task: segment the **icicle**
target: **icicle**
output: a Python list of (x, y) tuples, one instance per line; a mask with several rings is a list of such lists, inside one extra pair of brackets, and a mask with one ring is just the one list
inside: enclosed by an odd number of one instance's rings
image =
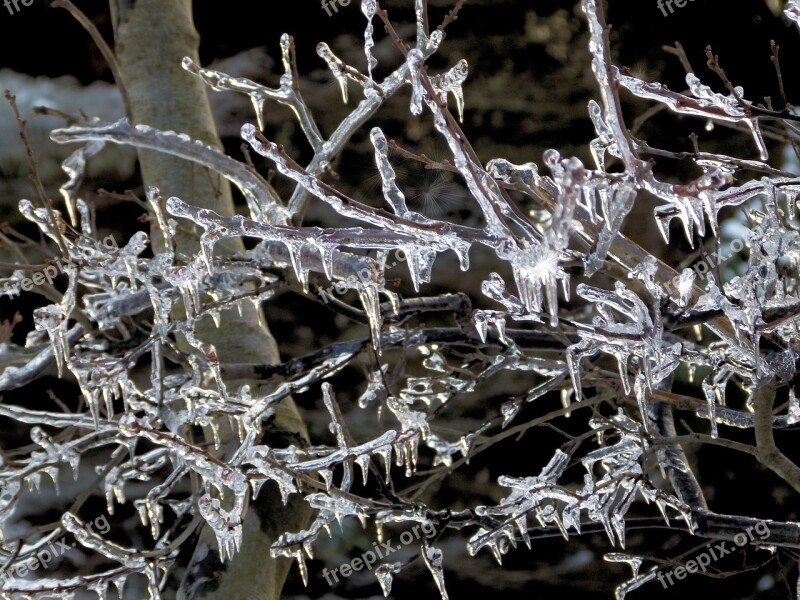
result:
[(335, 401), (332, 390), (332, 386), (327, 382), (323, 382), (321, 387), (323, 394), (323, 401), (331, 417), (330, 429), (336, 436), (339, 448), (345, 450), (347, 449), (347, 443), (345, 437), (343, 424), (339, 422), (338, 412), (334, 404)]
[(115, 577), (111, 580), (117, 591), (119, 599), (120, 600), (124, 598), (125, 585), (127, 582), (127, 575), (123, 575)]
[[(797, 0), (787, 0), (785, 4), (784, 11), (784, 15), (796, 23), (800, 30), (800, 6), (798, 6)], [(800, 594), (798, 594), (798, 595), (800, 599)]]
[(320, 245), (314, 240), (319, 249), (324, 274), (328, 279), (329, 281), (333, 280), (333, 263), (334, 247)]
[(325, 468), (318, 471), (319, 474), (322, 478), (326, 486), (326, 490), (330, 491), (333, 480), (333, 470)]
[(422, 113), (422, 101), (426, 94), (422, 84), (421, 73), (421, 69), (424, 62), (424, 57), (420, 51), (416, 49), (412, 49), (408, 52), (407, 61), (411, 77), (412, 91), (411, 97), (410, 110), (413, 115), (418, 116)]
[[(78, 217), (78, 204), (79, 200), (76, 194), (82, 183), (85, 176), (87, 161), (101, 151), (105, 145), (105, 141), (95, 140), (76, 150), (62, 162), (62, 170), (67, 174), (69, 178), (68, 182), (62, 185), (59, 190), (63, 197), (66, 204), (72, 225), (77, 227), (79, 222)], [(86, 226), (88, 221), (81, 219), (81, 225)]]
[(207, 271), (209, 275), (213, 274), (213, 259), (214, 247), (219, 237), (219, 233), (211, 230), (206, 230), (201, 236), (200, 240), (201, 250), (201, 255), (205, 264)]
[(380, 302), (378, 292), (375, 286), (366, 282), (357, 289), (365, 313), (366, 313), (369, 323), (373, 347), (380, 353), (380, 341), (382, 321), (382, 316), (380, 310)]
[(386, 390), (384, 377), (388, 369), (388, 365), (383, 365), (381, 371), (371, 372), (368, 376), (368, 384), (366, 389), (358, 400), (359, 407), (363, 409), (373, 402), (379, 401), (386, 395)]
[(482, 343), (486, 343), (488, 330), (488, 321), (487, 312), (485, 311), (476, 310), (473, 314), (473, 321), (477, 332), (480, 339)]
[(433, 577), (435, 583), (440, 593), (442, 600), (448, 600), (448, 595), (446, 590), (442, 565), (442, 552), (440, 549), (430, 546), (424, 543), (422, 555), (425, 562)]
[(432, 267), (436, 257), (436, 251), (429, 249), (420, 249), (416, 248), (409, 248), (404, 251), (406, 256), (409, 272), (415, 291), (419, 291), (419, 285), (430, 282)]
[(641, 575), (639, 571), (642, 561), (640, 557), (631, 556), (622, 554), (612, 553), (604, 556), (605, 560), (611, 562), (622, 562), (626, 563), (632, 568), (633, 572), (632, 578), (616, 587), (615, 592), (615, 600), (624, 600), (628, 592), (631, 592), (637, 589), (656, 578), (658, 574), (658, 570), (654, 569), (649, 572)]
[(454, 246), (453, 250), (456, 254), (459, 261), (460, 269), (464, 272), (468, 271), (470, 267), (469, 252), (469, 244), (462, 246)]
[(793, 190), (786, 193), (786, 199), (788, 216), (789, 220), (795, 220), (797, 217), (798, 197), (798, 193)]
[(749, 128), (759, 151), (760, 159), (765, 162), (770, 156), (757, 119), (748, 119), (744, 121)]
[(373, 25), (373, 20), (377, 12), (377, 5), (376, 0), (361, 0), (361, 10), (368, 21), (364, 36), (364, 49), (367, 60), (368, 79), (364, 89), (366, 98), (370, 98), (377, 95), (376, 85), (373, 79), (373, 70), (379, 62), (373, 57), (372, 50), (375, 44), (373, 37), (374, 30)]
[(715, 439), (718, 437), (718, 430), (716, 412), (717, 394), (714, 387), (704, 380), (702, 383), (702, 388), (706, 399), (708, 415), (711, 428), (711, 437)]
[(294, 272), (298, 280), (301, 284), (305, 293), (308, 293), (308, 270), (304, 269), (301, 260), (302, 250), (302, 246), (296, 244), (291, 242), (287, 241), (286, 246)]
[[(574, 391), (569, 388), (565, 387), (560, 390), (561, 403), (563, 408), (568, 409), (571, 404), (571, 398)], [(573, 414), (569, 411), (564, 413), (564, 418), (570, 418), (571, 414)]]
[(317, 54), (327, 63), (328, 67), (339, 85), (343, 101), (346, 104), (348, 100), (347, 76), (344, 72), (342, 63), (334, 54), (326, 43), (322, 42), (317, 45)]
[(514, 275), (520, 297), (527, 310), (534, 315), (540, 314), (544, 305), (542, 290), (543, 286), (545, 291), (544, 295), (550, 315), (550, 323), (554, 328), (558, 323), (557, 280), (568, 277), (558, 263), (559, 259), (558, 252), (542, 245), (537, 244), (522, 250), (516, 251), (512, 260)]
[(232, 559), (236, 552), (240, 549), (242, 538), (242, 528), (241, 515), (235, 510), (229, 512), (221, 508), (220, 501), (205, 494), (198, 501), (199, 512), (211, 528), (217, 538), (220, 560)]
[(687, 306), (692, 296), (695, 277), (695, 271), (686, 267), (681, 273), (678, 285), (678, 303), (679, 307), (684, 308)]
[(375, 576), (381, 587), (384, 597), (388, 597), (391, 591), (394, 575), (398, 574), (403, 566), (401, 562), (383, 564), (376, 568), (375, 572)]
[(464, 99), (462, 85), (466, 79), (468, 74), (468, 65), (466, 59), (461, 59), (456, 65), (444, 74), (431, 77), (430, 80), (433, 87), (442, 103), (446, 103), (448, 93), (452, 93), (456, 101), (456, 106), (459, 118), (459, 121), (463, 123), (463, 117)]
[(392, 445), (387, 445), (386, 447), (376, 450), (376, 454), (381, 457), (384, 464), (385, 478), (384, 482), (388, 485), (391, 481), (391, 473), (392, 459), (391, 455), (392, 451)]
[(358, 465), (361, 471), (362, 477), (362, 483), (366, 486), (368, 478), (369, 467), (370, 463), (370, 458), (368, 454), (364, 454), (356, 457), (355, 461)]
[(640, 372), (636, 376), (634, 383), (634, 390), (643, 425), (646, 431), (649, 431), (649, 417), (647, 407), (648, 396), (646, 379), (644, 374)]
[(67, 337), (67, 329), (69, 317), (75, 307), (75, 296), (77, 284), (77, 270), (69, 270), (69, 282), (67, 290), (59, 304), (53, 304), (35, 309), (33, 313), (35, 330), (44, 331), (49, 335), (51, 347), (57, 364), (59, 378), (63, 376), (64, 365), (69, 359), (70, 352)]
[(394, 213), (401, 217), (406, 217), (409, 211), (406, 205), (405, 197), (403, 193), (396, 184), (396, 177), (395, 172), (387, 156), (388, 150), (388, 143), (382, 131), (379, 127), (374, 127), (370, 132), (370, 138), (375, 150), (375, 161), (379, 171), (382, 180), (384, 197), (391, 207)]

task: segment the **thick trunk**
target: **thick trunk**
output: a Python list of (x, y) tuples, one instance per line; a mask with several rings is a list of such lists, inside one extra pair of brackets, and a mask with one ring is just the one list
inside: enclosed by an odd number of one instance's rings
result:
[[(116, 52), (134, 123), (187, 134), (192, 138), (220, 148), (205, 89), (200, 81), (182, 69), (180, 60), (186, 55), (198, 62), (198, 35), (194, 27), (190, 0), (110, 0), (115, 36)], [(308, 508), (297, 497), (284, 508), (276, 489), (271, 484), (264, 487), (257, 500), (251, 504), (244, 526), (243, 547), (231, 562), (221, 563), (215, 538), (207, 527), (203, 531), (178, 594), (182, 599), (277, 600), (290, 566), (286, 559), (274, 560), (269, 557), (269, 547), (281, 531), (302, 529), (308, 518)], [(194, 205), (209, 208), (227, 216), (235, 213), (228, 183), (184, 161), (151, 151), (139, 151), (139, 157), (145, 186), (157, 186), (165, 197), (176, 196)], [(216, 347), (221, 362), (252, 363), (276, 363), (279, 359), (276, 343), (263, 319), (259, 319), (258, 309), (248, 303), (243, 306), (241, 317), (235, 310), (223, 313), (221, 327), (216, 328), (209, 318), (198, 324), (197, 336)], [(307, 432), (292, 400), (288, 399), (282, 404), (272, 427), (272, 437), (301, 445), (307, 440)], [(188, 255), (199, 248), (197, 236), (184, 235), (178, 239), (178, 251)], [(217, 253), (243, 250), (241, 240), (217, 245)], [(257, 393), (258, 381), (227, 382), (231, 391), (246, 383)], [(154, 227), (153, 242), (157, 249), (163, 242)], [(221, 430), (233, 437), (234, 433), (221, 425)]]

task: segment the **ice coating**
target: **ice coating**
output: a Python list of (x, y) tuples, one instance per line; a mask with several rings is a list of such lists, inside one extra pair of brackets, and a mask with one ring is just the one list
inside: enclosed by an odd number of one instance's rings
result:
[[(31, 426), (28, 454), (0, 463), (0, 523), (3, 527), (24, 496), (53, 483), (60, 492), (86, 465), (86, 454), (108, 450), (109, 462), (95, 471), (109, 514), (130, 501), (155, 544), (147, 559), (86, 530), (75, 512), (61, 516), (61, 526), (78, 540), (81, 550), (122, 565), (93, 576), (17, 582), (3, 594), (70, 596), (81, 585), (103, 597), (133, 572), (144, 574), (154, 598), (189, 522), (202, 524), (215, 534), (211, 544), (226, 563), (238, 555), (249, 506), (271, 481), (284, 503), (301, 494), (315, 516), (307, 528), (282, 533), (270, 553), (295, 560), (306, 582), (317, 536), (349, 520), (376, 527), (378, 540), (394, 534), (394, 527), (427, 525), (466, 531), (470, 554), (486, 548), (499, 560), (521, 541), (532, 548), (545, 529), (569, 537), (590, 523), (600, 526), (614, 546), (625, 547), (625, 519), (636, 498), (655, 503), (671, 528), (678, 514), (693, 533), (698, 525), (673, 473), (685, 470), (658, 421), (663, 407), (701, 417), (708, 440), (723, 441), (730, 427), (753, 429), (765, 418), (749, 410), (762, 381), (788, 382), (795, 378), (798, 302), (792, 274), (800, 262), (800, 236), (794, 223), (800, 182), (768, 164), (759, 124), (740, 87), (731, 95), (713, 93), (694, 73), (687, 76), (688, 95), (637, 78), (611, 65), (606, 26), (597, 2), (585, 0), (594, 73), (600, 92), (586, 107), (594, 135), (588, 142), (592, 165), (552, 149), (514, 164), (504, 158), (478, 159), (462, 130), (467, 64), (464, 59), (432, 75), (426, 62), (444, 38), (441, 30), (428, 30), (423, 0), (415, 0), (417, 44), (384, 81), (374, 80), (376, 1), (360, 3), (368, 22), (364, 37), (365, 69), (347, 65), (323, 42), (316, 47), (347, 103), (350, 80), (366, 91), (350, 113), (326, 140), (299, 93), (292, 38), (284, 34), (278, 45), (284, 72), (276, 90), (184, 60), (183, 67), (213, 88), (247, 94), (256, 109), (255, 124), (244, 124), (241, 137), (295, 188), (287, 204), (256, 171), (187, 136), (127, 123), (82, 122), (52, 134), (58, 142), (86, 142), (63, 164), (68, 179), (61, 189), (68, 218), (25, 199), (19, 210), (53, 244), (65, 230), (68, 259), (54, 299), (36, 310), (26, 347), (0, 343), (0, 391), (15, 389), (36, 378), (50, 362), (76, 380), (84, 404), (73, 414), (0, 403), (0, 416)], [(145, 190), (148, 219), (163, 237), (165, 250), (149, 258), (150, 237), (141, 231), (109, 248), (96, 245), (91, 204), (77, 196), (88, 160), (108, 141), (179, 156), (226, 177), (240, 189), (248, 204), (248, 215), (226, 216), (154, 187)], [(309, 297), (322, 285), (331, 285), (323, 296), (363, 326), (359, 334), (276, 365), (225, 364), (196, 327), (207, 316), (219, 327), (225, 311), (259, 308), (289, 281)], [(555, 449), (526, 473), (498, 477), (505, 498), (459, 511), (439, 510), (421, 504), (429, 485), (506, 437), (518, 436), (530, 426), (529, 413), (554, 400), (556, 414), (578, 420), (603, 385), (612, 391), (620, 413), (592, 419), (584, 447)], [(761, 161), (697, 152), (689, 157), (703, 174), (686, 183), (662, 182), (643, 157), (649, 147), (630, 133), (619, 109), (620, 90), (712, 123), (718, 121), (750, 128)], [(426, 218), (408, 209), (392, 161), (401, 148), (390, 143), (375, 114), (384, 101), (407, 85), (409, 110), (419, 120), (429, 119), (450, 153), (446, 163), (422, 159), (426, 167), (447, 169), (463, 181), (463, 200), (479, 207), (472, 225)], [(704, 273), (699, 259), (678, 272), (640, 250), (620, 231), (641, 191), (659, 200), (652, 214), (666, 240), (674, 218), (694, 248), (724, 230), (717, 217), (723, 208), (751, 207), (737, 276)], [(360, 202), (334, 187), (327, 171), (355, 131), (366, 122), (382, 193)], [(284, 398), (302, 392), (315, 402), (330, 433), (311, 445), (271, 445), (260, 436)], [(314, 156), (304, 168), (265, 135), (265, 103), (277, 102), (291, 108)], [(498, 393), (480, 415), (444, 424), (465, 397), (492, 385), (497, 374), (536, 378), (519, 394)], [(437, 292), (439, 257), (451, 249), (469, 276), (480, 274), (480, 301)], [(422, 540), (419, 552), (442, 598), (453, 540)], [(637, 555), (614, 552), (606, 560), (629, 565), (634, 575), (616, 589), (620, 598), (654, 578)], [(302, 225), (302, 205), (310, 200), (324, 203), (337, 214), (337, 227)], [(784, 430), (800, 421), (800, 405), (792, 389), (785, 403), (765, 421)], [(686, 397), (670, 390), (671, 377), (684, 364), (702, 394)], [(360, 388), (334, 392), (334, 376), (357, 365), (366, 372)], [(199, 250), (189, 256), (176, 251), (172, 243), (186, 227), (199, 231)], [(387, 597), (404, 562), (377, 565), (375, 575)], [(224, 241), (241, 237), (258, 243), (237, 256), (226, 255)], [(368, 435), (353, 434), (352, 423), (375, 415), (382, 425)], [(476, 245), (491, 251), (491, 267), (469, 255)], [(179, 335), (189, 348), (176, 368), (174, 338)], [(388, 274), (389, 264), (401, 254), (408, 272)], [(668, 478), (655, 479), (648, 460), (655, 455)], [(584, 465), (583, 482), (567, 481), (564, 472)], [(239, 386), (257, 372), (268, 386)], [(725, 398), (728, 384), (741, 390), (746, 400)], [(399, 371), (393, 357), (400, 353), (414, 369)], [(784, 10), (799, 25), (797, 4), (791, 0)], [(750, 180), (739, 176), (748, 169), (769, 176)], [(172, 530), (169, 510), (187, 522)], [(150, 361), (137, 377), (132, 370), (143, 357)], [(198, 493), (178, 495), (194, 480)], [(386, 282), (405, 278), (401, 292)], [(703, 347), (701, 328), (715, 338)], [(384, 494), (361, 494), (375, 484)], [(203, 429), (202, 444), (188, 434)], [(427, 318), (446, 311), (448, 321)], [(356, 300), (345, 308), (344, 293)]]

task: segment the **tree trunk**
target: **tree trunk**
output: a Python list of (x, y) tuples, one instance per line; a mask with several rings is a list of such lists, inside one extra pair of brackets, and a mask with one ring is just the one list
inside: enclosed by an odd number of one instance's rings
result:
[[(203, 83), (182, 69), (181, 60), (185, 55), (198, 62), (199, 37), (194, 27), (190, 0), (110, 0), (117, 56), (134, 123), (188, 134), (191, 138), (220, 148), (206, 92)], [(251, 503), (244, 525), (242, 550), (231, 561), (222, 564), (213, 533), (205, 527), (177, 595), (180, 599), (277, 600), (291, 564), (287, 559), (270, 559), (269, 548), (281, 531), (303, 529), (309, 517), (308, 506), (297, 497), (284, 506), (274, 484), (264, 485), (257, 500)], [(185, 161), (152, 151), (140, 150), (139, 157), (145, 186), (157, 186), (164, 197), (176, 196), (196, 206), (210, 208), (223, 215), (234, 215), (234, 207), (228, 183)], [(264, 320), (259, 318), (259, 309), (246, 302), (240, 315), (234, 310), (223, 313), (221, 327), (216, 328), (210, 319), (203, 320), (196, 329), (199, 338), (215, 346), (221, 362), (274, 364), (279, 360), (277, 346)], [(300, 445), (307, 444), (307, 432), (293, 401), (290, 397), (280, 405), (265, 442), (280, 440)], [(199, 251), (198, 236), (183, 235), (177, 239), (179, 253), (190, 255)], [(217, 245), (218, 253), (244, 250), (242, 242), (238, 239)], [(256, 394), (259, 389), (259, 381), (225, 381), (230, 390), (236, 390), (241, 384), (249, 384)], [(164, 244), (155, 226), (151, 235), (156, 252)], [(220, 433), (235, 441), (235, 433), (220, 422)]]

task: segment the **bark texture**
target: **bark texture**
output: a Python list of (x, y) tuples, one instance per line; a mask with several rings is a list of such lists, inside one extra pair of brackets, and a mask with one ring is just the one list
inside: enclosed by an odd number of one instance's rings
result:
[[(134, 123), (187, 134), (192, 138), (220, 148), (204, 84), (181, 68), (182, 57), (188, 56), (198, 63), (199, 36), (193, 24), (191, 0), (110, 0), (117, 58), (130, 103)], [(230, 561), (222, 564), (213, 534), (207, 527), (203, 530), (176, 597), (187, 600), (278, 600), (291, 563), (285, 559), (270, 559), (269, 547), (282, 531), (302, 529), (309, 517), (308, 505), (296, 498), (284, 507), (276, 488), (268, 483), (251, 505), (245, 522), (242, 550)], [(234, 215), (234, 205), (227, 181), (182, 160), (144, 149), (139, 155), (144, 185), (158, 187), (164, 197), (176, 196), (196, 206), (212, 209), (221, 214)], [(276, 343), (258, 309), (247, 303), (240, 316), (235, 310), (223, 313), (221, 327), (216, 328), (210, 319), (203, 320), (197, 330), (198, 337), (216, 347), (221, 362), (274, 364), (280, 360)], [(266, 444), (307, 444), (307, 433), (293, 400), (289, 398), (283, 402), (265, 434)], [(186, 255), (198, 252), (198, 235), (185, 233), (177, 237), (177, 251)], [(224, 423), (220, 423), (220, 432), (228, 441), (220, 451), (223, 455), (236, 445), (236, 433)], [(256, 394), (261, 388), (259, 380), (225, 381), (230, 391), (248, 383)], [(240, 239), (232, 243), (217, 245), (217, 253), (244, 250)], [(157, 249), (164, 242), (154, 226), (151, 237)]]

